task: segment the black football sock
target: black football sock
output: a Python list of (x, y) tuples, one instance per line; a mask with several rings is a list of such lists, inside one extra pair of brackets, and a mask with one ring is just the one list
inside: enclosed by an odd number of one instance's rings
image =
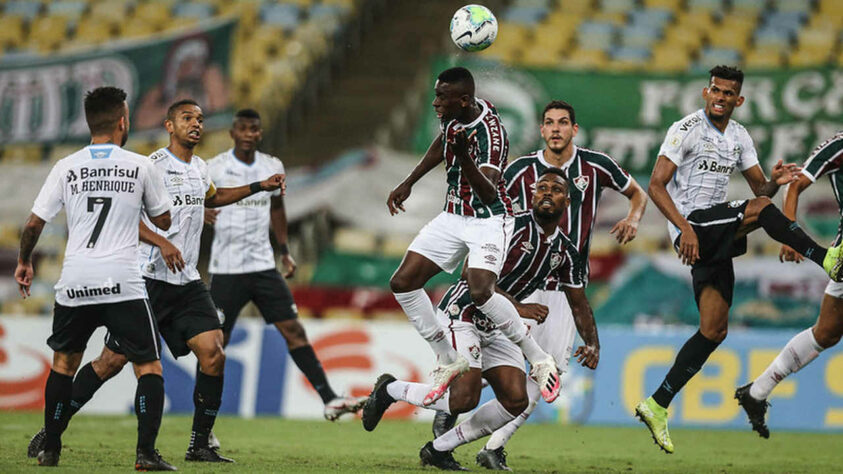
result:
[(675, 361), (661, 385), (652, 396), (660, 406), (667, 408), (674, 397), (684, 386), (701, 368), (711, 353), (718, 347), (719, 343), (709, 340), (698, 330), (683, 346), (678, 353)]
[(138, 429), (137, 450), (146, 453), (152, 452), (155, 448), (155, 443), (160, 427), (164, 403), (164, 379), (158, 374), (145, 374), (138, 379), (135, 400), (135, 410), (138, 422)]
[(44, 424), (46, 433), (45, 448), (46, 451), (61, 451), (61, 435), (67, 426), (68, 414), (68, 410), (70, 405), (73, 381), (73, 377), (61, 374), (51, 370), (46, 382), (45, 391), (45, 401)]
[(788, 245), (800, 254), (816, 263), (822, 267), (824, 259), (827, 253), (827, 249), (819, 245), (802, 230), (797, 223), (788, 219), (775, 205), (771, 204), (761, 210), (758, 220), (760, 225), (770, 237), (779, 242)]
[(309, 344), (289, 351), (290, 355), (295, 363), (321, 397), (323, 403), (327, 403), (331, 400), (337, 397), (327, 380), (324, 370), (311, 345)]
[(93, 396), (102, 385), (104, 381), (100, 379), (93, 368), (90, 362), (78, 371), (73, 381), (72, 398), (68, 412), (68, 418), (76, 414)]
[(201, 371), (197, 371), (196, 382), (194, 393), (194, 400), (195, 408), (190, 445), (190, 448), (199, 448), (208, 446), (208, 440), (209, 434), (213, 427), (221, 402), (223, 387), (223, 376), (213, 376), (205, 374)]

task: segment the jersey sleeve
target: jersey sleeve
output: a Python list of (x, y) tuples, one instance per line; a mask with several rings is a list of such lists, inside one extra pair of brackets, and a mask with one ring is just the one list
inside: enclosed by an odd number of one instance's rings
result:
[(485, 118), (478, 129), (476, 137), (477, 143), (475, 161), (478, 167), (491, 167), (501, 172), (506, 161), (505, 144), (506, 137), (504, 130), (496, 116), (496, 119), (486, 122)]
[[(47, 222), (51, 221), (61, 210), (64, 205), (64, 167), (60, 161), (51, 170), (34, 202), (31, 212)], [(76, 178), (73, 176), (68, 176), (69, 181)]]
[(573, 248), (573, 243), (566, 248), (564, 255), (564, 260), (558, 268), (557, 266), (556, 275), (560, 284), (567, 287), (575, 287), (579, 288), (584, 286), (584, 264), (581, 260), (580, 254)]
[[(285, 168), (282, 161), (274, 156), (273, 159), (273, 173), (280, 174), (285, 174)], [(281, 189), (277, 189), (271, 192), (271, 196), (276, 197), (283, 195)]]
[(171, 209), (171, 201), (162, 176), (158, 169), (150, 163), (146, 168), (144, 175), (143, 190), (143, 202), (148, 216), (153, 217), (160, 216)]
[(832, 173), (840, 168), (843, 163), (843, 134), (839, 134), (834, 137), (823, 142), (813, 150), (811, 155), (803, 165), (802, 172), (805, 175), (813, 182), (824, 175)]
[(210, 174), (209, 168), (207, 164), (198, 157), (194, 157), (194, 159), (200, 160), (201, 172), (203, 183), (205, 187), (205, 199), (208, 199), (212, 197), (216, 194), (216, 187)]
[(609, 187), (619, 192), (625, 191), (631, 183), (631, 179), (629, 173), (624, 169), (613, 159), (607, 155), (599, 154), (590, 158), (591, 163), (597, 171), (598, 180), (601, 187)]
[(745, 171), (759, 164), (757, 152), (752, 139), (748, 132), (744, 128), (742, 135), (741, 143), (742, 145), (742, 151), (739, 163), (738, 164), (740, 170)]
[(691, 134), (695, 120), (700, 120), (698, 116), (694, 116), (690, 119), (674, 123), (669, 129), (663, 142), (658, 152), (658, 156), (664, 156), (678, 166), (681, 164), (688, 148), (688, 139)]
[(532, 186), (534, 186), (535, 178), (533, 175), (532, 168), (529, 164), (527, 158), (523, 159), (517, 159), (510, 163), (505, 169), (503, 175), (506, 187), (506, 191), (511, 201), (515, 213), (522, 212), (530, 208), (530, 202), (533, 192)]

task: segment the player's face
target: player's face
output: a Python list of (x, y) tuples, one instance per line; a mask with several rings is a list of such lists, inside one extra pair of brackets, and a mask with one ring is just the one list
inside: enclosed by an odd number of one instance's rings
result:
[(536, 184), (536, 188), (532, 200), (532, 206), (534, 213), (542, 217), (559, 218), (569, 205), (569, 200), (567, 182), (561, 177), (555, 174), (549, 173), (541, 176), (539, 180)]
[(255, 151), (262, 138), (262, 131), (260, 119), (250, 118), (238, 118), (233, 124), (230, 134), (235, 144), (235, 149), (246, 152), (251, 152)]
[(577, 133), (579, 126), (571, 122), (569, 110), (554, 108), (547, 111), (544, 115), (542, 124), (540, 129), (542, 138), (543, 138), (549, 150), (555, 153), (560, 153), (569, 146), (573, 138)]
[(188, 104), (182, 106), (177, 109), (172, 120), (167, 120), (165, 124), (168, 132), (185, 147), (193, 149), (199, 143), (204, 127), (204, 117), (201, 108), (197, 106)]
[(455, 119), (459, 117), (463, 109), (468, 103), (468, 96), (461, 91), (457, 86), (448, 83), (437, 81), (434, 88), (435, 96), (432, 104), (439, 119), (443, 122), (447, 122)]
[(741, 84), (736, 81), (723, 79), (716, 77), (712, 77), (709, 87), (703, 89), (703, 97), (705, 101), (705, 112), (708, 117), (714, 120), (723, 119), (728, 119), (731, 115), (735, 107), (739, 107), (744, 101), (744, 97), (740, 95)]

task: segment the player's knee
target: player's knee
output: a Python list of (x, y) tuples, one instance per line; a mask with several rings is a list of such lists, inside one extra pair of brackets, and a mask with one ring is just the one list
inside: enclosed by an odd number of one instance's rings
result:
[(449, 407), (452, 414), (458, 414), (465, 413), (474, 409), (478, 405), (480, 397), (480, 392), (476, 393), (456, 392), (449, 395)]
[(841, 334), (830, 331), (826, 329), (815, 328), (813, 332), (814, 338), (819, 346), (825, 349), (832, 347), (838, 343), (841, 338)]
[(289, 320), (278, 324), (277, 326), (285, 340), (289, 349), (292, 349), (303, 346), (308, 344), (306, 334), (303, 326), (295, 319), (293, 320)]
[(225, 363), (225, 354), (221, 346), (216, 348), (209, 350), (203, 352), (199, 359), (200, 366), (203, 372), (209, 375), (217, 376), (222, 374)]
[(119, 373), (128, 361), (125, 355), (116, 353), (109, 351), (105, 351), (100, 356), (92, 362), (92, 366), (97, 376), (104, 381), (109, 379)]
[(759, 212), (768, 206), (773, 204), (771, 198), (764, 196), (760, 196), (750, 200), (750, 204)]
[(518, 394), (517, 395), (504, 397), (504, 398), (498, 400), (507, 412), (514, 416), (520, 415), (527, 407), (530, 402), (526, 393)]
[(475, 285), (469, 289), (469, 290), (472, 301), (477, 305), (482, 305), (486, 303), (492, 296), (493, 292), (491, 288), (480, 285)]
[(705, 330), (701, 330), (704, 337), (709, 340), (718, 344), (724, 341), (727, 336), (728, 332), (728, 325), (723, 325), (721, 326), (710, 327)]
[(390, 288), (393, 293), (404, 293), (409, 292), (414, 290), (411, 279), (406, 273), (396, 271), (392, 276), (390, 280)]

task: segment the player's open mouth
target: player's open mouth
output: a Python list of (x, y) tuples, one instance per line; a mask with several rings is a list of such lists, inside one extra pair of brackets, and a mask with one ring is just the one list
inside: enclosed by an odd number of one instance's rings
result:
[(188, 137), (196, 140), (200, 139), (201, 135), (199, 131), (197, 130), (193, 130), (188, 133)]
[(713, 104), (712, 107), (712, 109), (718, 112), (722, 112), (725, 110), (725, 106), (722, 104)]

